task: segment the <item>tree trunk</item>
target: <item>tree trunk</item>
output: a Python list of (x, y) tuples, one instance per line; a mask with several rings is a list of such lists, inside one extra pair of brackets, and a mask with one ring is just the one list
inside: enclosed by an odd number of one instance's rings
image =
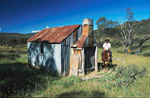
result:
[(136, 55), (139, 54), (140, 54), (141, 50), (142, 49), (145, 42), (149, 40), (150, 40), (150, 36), (147, 36), (150, 34), (146, 34), (140, 42), (138, 46), (138, 48), (135, 53)]
[(127, 55), (128, 51), (129, 46), (127, 42), (124, 46), (124, 51)]
[(128, 53), (128, 48), (129, 47), (125, 46), (124, 51), (126, 53)]
[(140, 54), (141, 50), (142, 47), (139, 47), (135, 53), (135, 55), (136, 55)]

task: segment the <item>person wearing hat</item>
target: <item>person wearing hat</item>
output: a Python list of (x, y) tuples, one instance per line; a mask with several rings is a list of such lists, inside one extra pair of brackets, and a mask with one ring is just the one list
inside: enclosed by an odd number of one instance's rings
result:
[[(109, 44), (109, 39), (106, 39), (104, 44), (103, 42), (103, 51), (101, 55), (103, 55), (104, 51), (110, 51), (110, 57), (112, 58), (112, 52), (110, 50), (111, 46), (110, 42)], [(112, 61), (112, 59), (110, 60)]]

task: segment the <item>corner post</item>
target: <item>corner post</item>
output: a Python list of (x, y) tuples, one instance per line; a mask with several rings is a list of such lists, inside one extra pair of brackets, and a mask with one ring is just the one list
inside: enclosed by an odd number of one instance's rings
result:
[(82, 60), (82, 75), (85, 75), (85, 71), (84, 68), (85, 70), (85, 65), (84, 61), (85, 61), (84, 49), (83, 48), (81, 52)]
[(97, 53), (98, 49), (97, 51), (98, 47), (99, 46), (96, 46), (95, 53), (95, 72), (98, 72), (98, 64), (97, 60), (98, 58)]

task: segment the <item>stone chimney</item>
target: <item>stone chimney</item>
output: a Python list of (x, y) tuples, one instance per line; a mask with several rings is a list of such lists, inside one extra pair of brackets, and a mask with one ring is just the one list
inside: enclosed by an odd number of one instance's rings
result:
[(82, 31), (82, 35), (94, 36), (93, 29), (93, 19), (85, 18), (87, 19), (83, 19), (83, 26)]
[(88, 44), (89, 46), (93, 45), (94, 41), (94, 37), (93, 26), (93, 19), (85, 18), (87, 19), (83, 19), (83, 26), (82, 31), (82, 35), (87, 35), (88, 37)]

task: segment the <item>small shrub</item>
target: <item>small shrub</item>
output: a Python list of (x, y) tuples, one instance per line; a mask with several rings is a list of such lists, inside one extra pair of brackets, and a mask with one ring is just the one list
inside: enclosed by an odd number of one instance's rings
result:
[(129, 53), (131, 54), (135, 54), (135, 51), (133, 50)]
[(121, 53), (125, 53), (124, 50), (119, 50), (116, 52)]
[(127, 67), (123, 67), (123, 66), (119, 68), (118, 69), (116, 73), (116, 85), (120, 87), (123, 86), (128, 86), (138, 78), (144, 75), (146, 71), (146, 68), (143, 67), (143, 70), (138, 69), (138, 68), (133, 65), (131, 65)]
[(150, 49), (143, 49), (141, 53), (141, 55), (146, 56), (144, 57), (149, 57), (150, 55)]
[(146, 75), (147, 71), (146, 73), (146, 68), (142, 67), (144, 68), (141, 70), (137, 67), (133, 65), (129, 65), (131, 66), (123, 67), (123, 66), (118, 68), (115, 73), (114, 73), (110, 76), (98, 79), (99, 82), (108, 82), (108, 85), (103, 85), (103, 88), (110, 89), (111, 86), (123, 87), (127, 87), (128, 86), (132, 83), (137, 79), (145, 75)]
[(150, 56), (150, 53), (144, 53), (143, 56), (148, 57)]

